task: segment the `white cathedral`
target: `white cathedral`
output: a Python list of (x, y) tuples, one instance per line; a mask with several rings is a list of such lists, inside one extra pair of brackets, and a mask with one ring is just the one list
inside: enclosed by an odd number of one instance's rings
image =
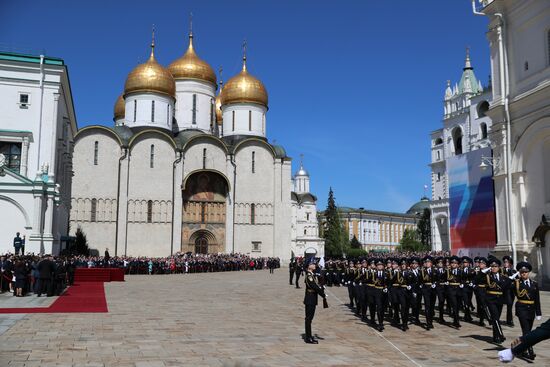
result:
[(316, 203), (316, 197), (309, 192), (309, 176), (302, 165), (295, 176), (291, 178), (291, 161), (283, 147), (268, 143), (267, 135), (268, 94), (262, 82), (248, 72), (244, 54), (241, 72), (218, 86), (216, 74), (208, 64), (196, 55), (191, 32), (188, 48), (184, 55), (165, 68), (155, 60), (153, 41), (149, 59), (135, 68), (128, 74), (122, 94), (114, 105), (114, 127), (95, 125), (80, 129), (75, 137), (70, 225), (72, 235), (80, 227), (86, 234), (90, 247), (102, 252), (108, 247), (111, 254), (133, 256), (165, 256), (180, 252), (207, 253), (245, 253), (255, 257), (276, 256), (286, 261), (293, 256), (324, 256), (324, 242), (319, 237)]

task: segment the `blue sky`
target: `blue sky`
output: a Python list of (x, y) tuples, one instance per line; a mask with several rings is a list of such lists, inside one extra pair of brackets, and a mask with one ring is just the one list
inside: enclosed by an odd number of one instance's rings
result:
[(147, 60), (152, 23), (156, 26), (156, 56), (160, 63), (166, 65), (183, 54), (186, 49), (189, 13), (193, 11), (193, 23), (196, 51), (216, 70), (223, 65), (225, 81), (240, 70), (242, 40), (247, 38), (249, 71), (263, 81), (268, 90), (270, 102), (267, 123), (269, 141), (283, 145), (293, 160), (293, 170), (298, 169), (301, 152), (312, 179), (312, 190), (319, 198), (319, 208), (325, 208), (328, 188), (333, 187), (339, 205), (403, 212), (422, 196), (424, 184), (430, 184), (430, 132), (441, 126), (442, 100), (446, 80), (458, 81), (462, 71), (466, 46), (470, 46), (473, 65), (477, 76), (486, 85), (490, 71), (488, 45), (485, 35), (488, 20), (472, 15), (469, 0), (379, 1), (366, 0), (312, 1), (284, 0), (262, 1), (254, 0), (140, 1), (45, 1), (31, 0), (24, 3), (0, 0), (0, 49), (32, 50), (63, 58), (68, 65), (79, 126), (98, 124), (111, 125), (113, 105), (122, 90), (126, 76), (137, 63)]

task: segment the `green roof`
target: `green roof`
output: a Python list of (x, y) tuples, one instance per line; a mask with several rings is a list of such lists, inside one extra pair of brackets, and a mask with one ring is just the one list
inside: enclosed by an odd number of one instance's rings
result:
[[(14, 53), (4, 52), (0, 52), (0, 60), (16, 61), (23, 62), (35, 63), (40, 64), (40, 56)], [(65, 65), (63, 59), (53, 57), (45, 56), (44, 59), (44, 64), (64, 66)]]

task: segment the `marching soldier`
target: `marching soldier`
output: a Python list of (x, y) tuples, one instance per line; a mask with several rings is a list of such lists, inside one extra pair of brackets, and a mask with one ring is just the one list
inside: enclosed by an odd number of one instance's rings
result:
[(461, 271), (458, 267), (459, 262), (459, 258), (456, 256), (452, 256), (450, 259), (451, 266), (449, 270), (447, 268), (445, 285), (447, 286), (447, 299), (450, 305), (451, 309), (451, 315), (453, 319), (453, 325), (456, 329), (461, 327), (459, 320), (459, 306), (462, 299), (462, 292), (463, 284), (461, 278)]
[(427, 256), (422, 260), (424, 265), (420, 272), (420, 284), (422, 297), (424, 300), (424, 305), (426, 321), (426, 327), (428, 330), (433, 328), (433, 319), (435, 302), (436, 294), (435, 287), (436, 289), (436, 274), (433, 268), (433, 259), (431, 256)]
[[(410, 287), (407, 282), (408, 282), (408, 262), (406, 258), (402, 258), (400, 261), (400, 267), (396, 273), (393, 282), (394, 290), (396, 294), (397, 301), (396, 304), (399, 308), (401, 319), (401, 328), (404, 332), (408, 329), (409, 307), (408, 300), (409, 300), (408, 291), (409, 293), (408, 287)], [(395, 314), (400, 315), (394, 307), (394, 319), (399, 320), (399, 316), (395, 316)]]
[[(522, 331), (523, 336), (527, 335), (531, 330), (535, 319), (540, 320), (541, 318), (541, 308), (538, 284), (534, 281), (529, 279), (529, 274), (532, 270), (532, 266), (526, 262), (521, 262), (517, 264), (516, 268), (519, 273), (519, 277), (518, 277), (517, 273), (511, 277), (517, 278), (514, 282), (512, 289), (517, 299), (515, 309)], [(531, 346), (523, 355), (526, 359), (534, 360), (536, 356)]]
[(483, 257), (478, 257), (478, 269), (477, 267), (474, 279), (475, 288), (474, 289), (476, 301), (477, 312), (479, 319), (479, 325), (483, 327), (485, 326), (484, 320), (487, 319), (490, 323), (490, 315), (488, 311), (486, 300), (486, 290), (487, 285), (485, 280), (486, 278), (485, 272), (487, 268), (487, 264), (488, 260)]
[(318, 302), (318, 296), (323, 297), (324, 306), (329, 307), (326, 304), (326, 296), (323, 288), (319, 285), (317, 277), (315, 273), (316, 267), (315, 259), (313, 257), (308, 264), (305, 282), (306, 287), (304, 300), (305, 310), (305, 342), (309, 344), (318, 344), (317, 340), (313, 338), (311, 327), (312, 322)]
[[(513, 312), (512, 312), (514, 300), (514, 291), (510, 288), (504, 291), (504, 301), (506, 305), (506, 325), (510, 327), (514, 327), (513, 316)], [(501, 270), (503, 275), (509, 278), (513, 276), (517, 272), (513, 267), (513, 259), (509, 256), (503, 256), (503, 266)]]
[(296, 264), (296, 259), (294, 258), (290, 260), (289, 267), (289, 284), (292, 285), (293, 285), (294, 272), (295, 272)]
[(347, 286), (349, 299), (350, 300), (349, 307), (352, 308), (357, 305), (355, 290), (355, 286), (354, 282), (357, 275), (356, 270), (354, 265), (354, 261), (349, 260), (348, 266), (345, 271), (345, 285)]
[(419, 315), (421, 306), (422, 296), (420, 292), (420, 276), (419, 265), (420, 259), (413, 257), (411, 260), (411, 268), (408, 274), (409, 296), (409, 302), (411, 309), (413, 321), (416, 325), (420, 325)]
[(446, 270), (444, 264), (444, 258), (439, 256), (436, 260), (436, 293), (438, 301), (438, 309), (439, 317), (438, 321), (441, 325), (445, 323), (444, 316), (444, 311), (446, 295), (446, 284), (445, 286), (446, 278)]
[(475, 270), (471, 268), (472, 259), (466, 256), (462, 257), (462, 281), (463, 285), (462, 292), (462, 302), (464, 310), (464, 321), (468, 322), (472, 322), (471, 312), (473, 307), (472, 300), (474, 286)]
[(483, 270), (486, 272), (486, 277), (485, 281), (487, 292), (487, 304), (490, 314), (493, 330), (493, 342), (500, 344), (505, 340), (499, 320), (501, 315), (504, 302), (504, 291), (509, 288), (509, 280), (507, 277), (503, 276), (500, 269), (501, 261), (493, 257), (489, 259), (490, 269)]
[(370, 291), (370, 319), (372, 326), (376, 325), (374, 317), (376, 312), (378, 322), (376, 327), (378, 331), (382, 331), (384, 328), (383, 324), (384, 312), (384, 294), (387, 293), (387, 274), (384, 262), (379, 258), (376, 262), (376, 270), (371, 272), (372, 279), (370, 284), (372, 284)]
[(356, 293), (357, 297), (357, 303), (356, 314), (364, 320), (366, 319), (367, 301), (367, 284), (366, 286), (369, 271), (367, 267), (367, 262), (364, 258), (361, 263), (361, 266), (356, 273), (355, 284)]

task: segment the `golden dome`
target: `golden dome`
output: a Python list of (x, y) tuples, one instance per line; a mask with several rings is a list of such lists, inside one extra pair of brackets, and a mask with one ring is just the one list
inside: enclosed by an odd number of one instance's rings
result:
[(173, 97), (175, 96), (175, 81), (170, 72), (156, 61), (154, 55), (154, 41), (151, 45), (151, 55), (147, 62), (139, 65), (131, 71), (126, 80), (125, 85), (124, 95), (134, 92), (155, 92), (169, 95)]
[(266, 107), (268, 106), (268, 95), (265, 87), (262, 82), (247, 72), (246, 63), (246, 55), (243, 59), (243, 66), (241, 72), (227, 81), (221, 93), (221, 104), (226, 105), (232, 103), (255, 103), (263, 105)]
[(125, 117), (125, 103), (122, 93), (117, 99), (117, 100), (114, 107), (114, 119), (115, 121)]
[(183, 79), (196, 79), (206, 81), (216, 85), (217, 81), (215, 73), (208, 63), (199, 58), (195, 52), (193, 45), (193, 35), (189, 34), (189, 45), (187, 50), (183, 56), (171, 63), (168, 67), (170, 72), (176, 80)]

